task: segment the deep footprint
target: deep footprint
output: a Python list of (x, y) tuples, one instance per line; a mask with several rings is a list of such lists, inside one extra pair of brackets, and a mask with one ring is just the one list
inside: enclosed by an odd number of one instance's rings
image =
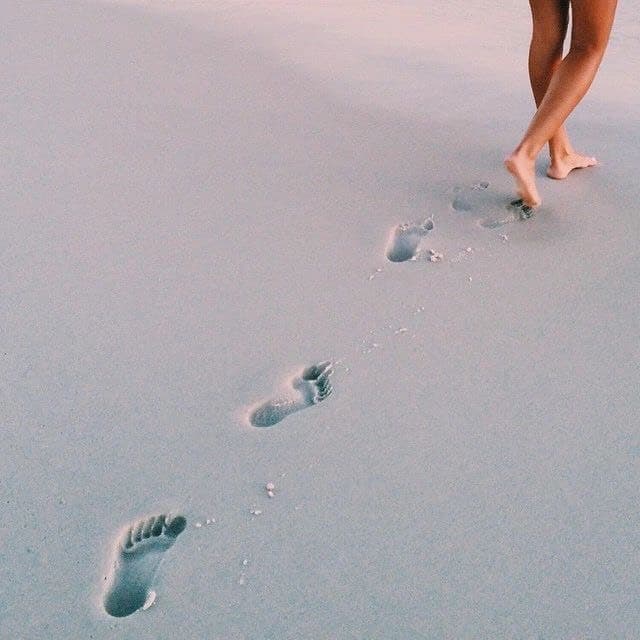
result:
[(124, 617), (132, 614), (144, 605), (157, 570), (167, 550), (174, 544), (178, 536), (186, 527), (186, 518), (180, 515), (170, 516), (162, 514), (141, 520), (130, 526), (116, 544), (112, 569), (108, 579), (103, 602), (105, 610), (109, 615), (116, 617)]
[(333, 373), (333, 367), (331, 361), (325, 361), (305, 369), (289, 383), (286, 389), (279, 395), (267, 401), (251, 412), (249, 419), (252, 425), (256, 427), (270, 427), (278, 423), (289, 415), (300, 410), (317, 404), (323, 401), (332, 393), (333, 389), (329, 378)]
[(489, 187), (490, 183), (485, 181), (482, 181), (475, 184), (470, 187), (458, 188), (452, 204), (453, 209), (459, 212), (468, 212), (477, 208), (481, 203), (481, 193)]
[(386, 254), (389, 261), (396, 262), (401, 262), (409, 260), (415, 256), (419, 244), (422, 239), (434, 226), (433, 221), (429, 219), (421, 223), (405, 223), (400, 225), (393, 230), (390, 237)]

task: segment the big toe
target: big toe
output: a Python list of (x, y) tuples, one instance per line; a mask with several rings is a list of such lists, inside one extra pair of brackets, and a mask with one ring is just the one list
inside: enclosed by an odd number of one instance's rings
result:
[(184, 516), (179, 515), (172, 518), (170, 522), (167, 523), (166, 531), (169, 536), (176, 537), (186, 528), (187, 521)]

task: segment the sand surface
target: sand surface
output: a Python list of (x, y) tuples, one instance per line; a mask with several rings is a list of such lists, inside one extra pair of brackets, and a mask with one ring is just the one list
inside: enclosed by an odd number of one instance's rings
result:
[[(531, 220), (520, 221), (506, 208), (514, 189), (500, 162), (517, 141), (533, 109), (525, 71), (529, 26), (527, 3), (382, 1), (307, 2), (5, 0), (0, 7), (2, 71), (0, 289), (0, 486), (3, 504), (0, 532), (0, 635), (1, 639), (219, 638), (225, 640), (632, 639), (640, 636), (639, 538), (640, 238), (640, 101), (636, 82), (640, 51), (640, 7), (637, 0), (622, 3), (607, 56), (593, 89), (569, 122), (576, 146), (602, 162), (559, 183), (543, 178), (547, 160), (541, 155), (539, 186), (545, 203)], [(188, 524), (159, 566), (153, 606), (124, 618), (109, 617), (102, 608), (104, 585), (119, 530), (144, 516), (183, 513)], [(315, 406), (303, 406), (271, 428), (254, 428), (247, 419), (252, 406), (291, 393), (290, 382), (305, 366), (331, 360), (333, 393)], [(385, 255), (396, 226), (433, 220), (412, 261), (390, 262)]]

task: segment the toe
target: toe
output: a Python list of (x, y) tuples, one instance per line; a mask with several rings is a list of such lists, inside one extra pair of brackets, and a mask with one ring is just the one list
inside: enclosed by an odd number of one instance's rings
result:
[(132, 533), (132, 539), (134, 543), (142, 541), (142, 531), (145, 524), (145, 520), (140, 520), (135, 526)]
[(122, 547), (127, 550), (132, 548), (134, 543), (133, 542), (132, 534), (133, 532), (132, 528), (129, 528), (125, 534), (122, 541)]
[(313, 365), (303, 370), (303, 371), (301, 376), (303, 380), (312, 381), (317, 379), (320, 374), (320, 370), (318, 365)]
[(151, 534), (155, 537), (159, 536), (162, 532), (165, 524), (165, 515), (158, 515), (155, 519), (153, 526), (151, 530)]
[(318, 387), (324, 386), (329, 383), (329, 379), (333, 372), (333, 367), (329, 367), (323, 371), (320, 375), (315, 382)]
[(331, 368), (331, 361), (324, 361), (317, 364), (312, 365), (304, 370), (301, 376), (303, 380), (312, 381), (316, 381), (327, 369)]
[(167, 535), (173, 537), (177, 537), (186, 527), (187, 521), (184, 516), (179, 515), (174, 517), (169, 521), (167, 522), (166, 531)]
[(142, 536), (145, 540), (151, 536), (152, 529), (155, 523), (155, 517), (151, 517), (147, 519), (147, 520), (144, 524), (142, 531)]
[(317, 400), (318, 402), (324, 399), (330, 395), (333, 389), (332, 385), (329, 378), (331, 371), (327, 371), (318, 379), (317, 386)]
[(319, 403), (323, 401), (332, 394), (333, 388), (331, 384), (327, 383), (327, 385), (319, 389), (314, 401), (315, 404)]

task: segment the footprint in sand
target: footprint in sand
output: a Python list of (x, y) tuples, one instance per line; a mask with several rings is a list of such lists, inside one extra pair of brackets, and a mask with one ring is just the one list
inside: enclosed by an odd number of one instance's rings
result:
[[(491, 183), (484, 181), (475, 184), (470, 187), (457, 188), (451, 207), (456, 211), (462, 213), (470, 212), (487, 213), (487, 210), (494, 212), (488, 217), (479, 221), (480, 226), (491, 229), (497, 228), (516, 221), (530, 219), (533, 215), (533, 209), (523, 203), (522, 199), (513, 200), (505, 207), (495, 195), (486, 191)], [(496, 214), (494, 213), (503, 207), (508, 211), (506, 215)]]
[(150, 591), (151, 584), (164, 554), (174, 543), (177, 537), (186, 527), (186, 518), (182, 516), (157, 515), (139, 521), (128, 527), (116, 544), (112, 569), (108, 579), (103, 602), (106, 612), (110, 615), (116, 617), (128, 616), (144, 606)]
[(534, 214), (534, 210), (531, 206), (524, 204), (523, 199), (517, 199), (510, 202), (509, 207), (517, 210), (519, 219), (523, 220), (531, 218)]
[(495, 229), (514, 222), (518, 220), (526, 220), (531, 218), (534, 214), (534, 209), (531, 207), (523, 203), (522, 199), (517, 199), (510, 202), (505, 208), (509, 212), (506, 216), (485, 219), (480, 223), (484, 228)]
[(488, 188), (490, 183), (485, 181), (481, 181), (469, 187), (458, 187), (455, 191), (455, 196), (452, 202), (453, 209), (459, 212), (468, 212), (477, 208), (482, 202), (482, 193)]
[(278, 423), (290, 414), (319, 403), (324, 400), (332, 393), (333, 389), (329, 378), (333, 373), (333, 367), (331, 361), (326, 361), (311, 366), (305, 369), (297, 376), (290, 381), (282, 393), (262, 404), (250, 412), (249, 420), (254, 427), (269, 427)]
[(412, 259), (415, 255), (419, 244), (422, 239), (428, 232), (434, 228), (433, 220), (428, 219), (421, 223), (405, 223), (396, 227), (391, 233), (387, 248), (386, 257), (393, 262), (402, 262)]

